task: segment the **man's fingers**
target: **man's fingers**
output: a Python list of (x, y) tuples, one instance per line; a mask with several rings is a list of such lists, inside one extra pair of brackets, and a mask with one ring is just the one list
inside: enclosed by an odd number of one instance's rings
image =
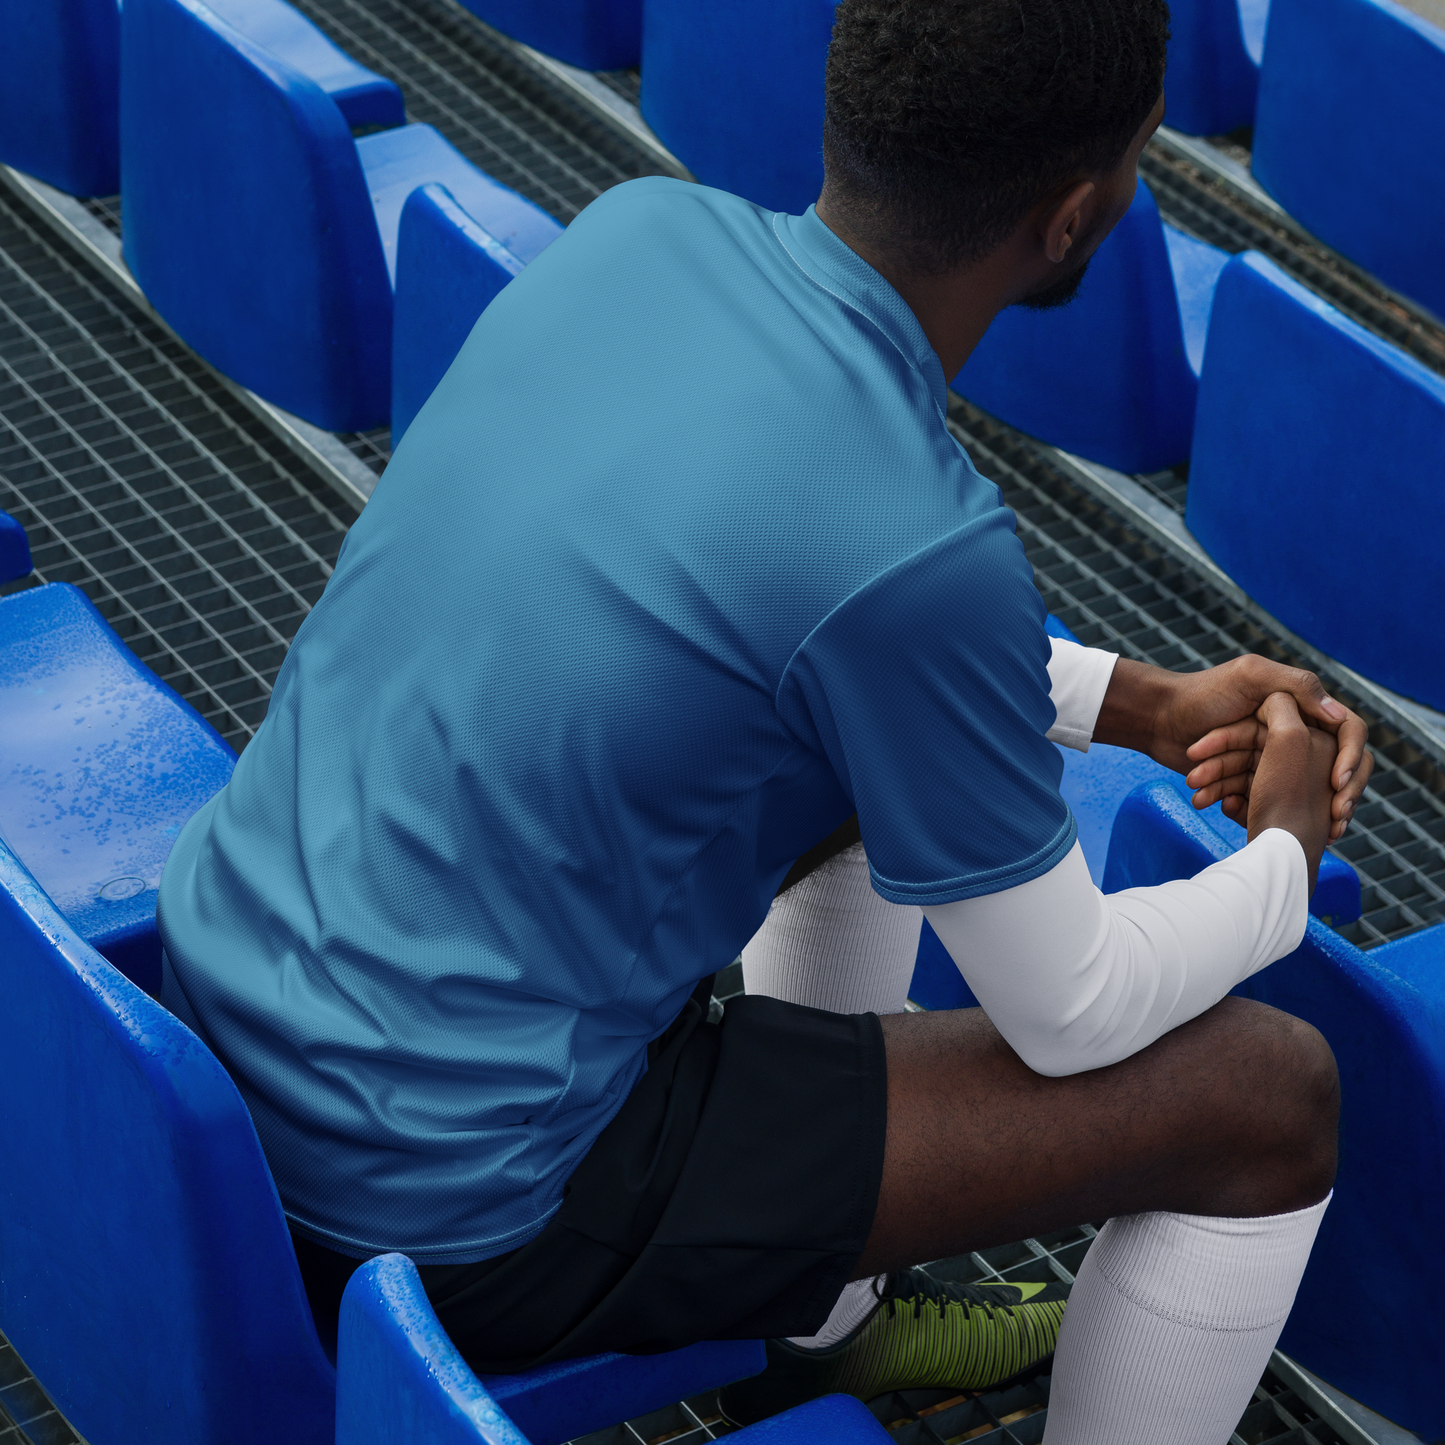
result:
[(1228, 799), (1248, 796), (1252, 782), (1252, 774), (1248, 772), (1237, 772), (1197, 789), (1193, 794), (1191, 800), (1195, 808), (1201, 810), (1209, 807), (1223, 798), (1226, 803), (1226, 812), (1228, 812)]
[[(1353, 713), (1348, 713), (1337, 734), (1338, 754), (1332, 775), (1332, 781), (1337, 792), (1343, 792), (1354, 780), (1354, 776), (1367, 761), (1369, 770), (1373, 770), (1373, 760), (1367, 752), (1367, 729), (1363, 720)], [(1357, 798), (1364, 787), (1361, 783), (1352, 796)]]
[(1193, 789), (1202, 789), (1232, 775), (1251, 772), (1257, 764), (1260, 754), (1257, 748), (1231, 750), (1210, 758), (1194, 767), (1186, 776), (1186, 784)]
[(1231, 820), (1244, 827), (1248, 827), (1248, 798), (1244, 795), (1236, 795), (1224, 798), (1221, 809)]
[(1206, 733), (1186, 750), (1186, 756), (1192, 763), (1198, 763), (1220, 754), (1259, 748), (1262, 741), (1262, 724), (1256, 716), (1252, 715), (1226, 725), (1217, 727)]
[(1317, 723), (1328, 732), (1336, 733), (1353, 715), (1337, 701), (1330, 696), (1316, 674), (1302, 669), (1286, 668), (1279, 670), (1272, 669), (1268, 684), (1272, 690), (1288, 692), (1293, 698), (1302, 716)]

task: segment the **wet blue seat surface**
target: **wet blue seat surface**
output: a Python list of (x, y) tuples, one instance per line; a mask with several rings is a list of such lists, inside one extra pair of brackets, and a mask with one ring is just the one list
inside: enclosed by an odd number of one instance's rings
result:
[(317, 1341), (282, 1212), (246, 1108), (226, 1072), (193, 1034), (110, 966), (77, 934), (9, 848), (0, 842), (0, 1153), (0, 1316), (9, 1340), (82, 1436), (107, 1445), (332, 1445), (334, 1424), (334, 1374)]
[(1385, 686), (1437, 708), (1445, 707), (1445, 639), (1435, 618), (1440, 537), (1445, 534), (1445, 494), (1439, 486), (1440, 460), (1445, 454), (1445, 379), (1348, 319), (1254, 252), (1234, 258), (1223, 273), (1215, 299), (1196, 421), (1186, 513), (1189, 528), (1218, 564), (1261, 605), (1317, 648)]
[(120, 23), (116, 0), (0, 0), (0, 32), (5, 38), (4, 80), (0, 87), (0, 161), (76, 196), (109, 196), (119, 190), (118, 83), (120, 60)]
[[(1445, 1267), (1433, 1245), (1439, 1226), (1439, 1201), (1445, 1193), (1445, 940), (1445, 925), (1406, 937), (1365, 954), (1312, 918), (1300, 949), (1239, 985), (1235, 993), (1282, 1009), (1318, 1027), (1335, 1052), (1342, 1083), (1339, 1169), (1333, 1203), (1326, 1215), (1279, 1347), (1306, 1367), (1378, 1412), (1433, 1441), (1445, 1432), (1445, 1405), (1438, 1389), (1438, 1364), (1445, 1352), (1445, 1319), (1420, 1304), (1445, 1287)], [(1132, 791), (1119, 811), (1108, 861), (1106, 888), (1149, 885), (1192, 875), (1221, 855), (1222, 841), (1167, 784), (1154, 783)]]
[(1445, 271), (1440, 267), (1438, 237), (1445, 228), (1445, 186), (1441, 186), (1440, 157), (1445, 146), (1445, 32), (1392, 0), (1272, 0), (1250, 161), (1255, 177), (1306, 229), (1384, 282), (1445, 318)]
[(0, 598), (0, 833), (78, 932), (144, 988), (159, 988), (160, 947), (155, 928), (156, 891), (165, 859), (184, 822), (229, 779), (236, 755), (211, 727), (134, 657), (78, 588), (56, 582)]
[(1189, 453), (1204, 338), (1215, 280), (1229, 257), (1223, 252), (1163, 225), (1150, 188), (1140, 179), (1131, 209), (1095, 253), (1076, 300), (1064, 308), (1038, 312), (1015, 306), (1000, 313), (953, 383), (954, 389), (1009, 424), (1064, 449), (1125, 472), (1152, 472), (1182, 462)]
[[(510, 227), (511, 243), (506, 243), (469, 213), (443, 184), (429, 184), (411, 191), (401, 215), (396, 246), (396, 291), (393, 342), (392, 443), (394, 449), (462, 347), (484, 308), (562, 228), (555, 221), (528, 205), (534, 215), (526, 225)], [(494, 224), (507, 225), (505, 210)]]
[(514, 39), (554, 57), (587, 70), (614, 70), (634, 68), (640, 63), (642, 39), (643, 0), (462, 0), (468, 9), (484, 21)]

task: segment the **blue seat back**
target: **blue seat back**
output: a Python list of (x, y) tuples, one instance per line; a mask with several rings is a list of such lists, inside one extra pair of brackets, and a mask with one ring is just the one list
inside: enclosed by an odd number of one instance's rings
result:
[(1255, 253), (1246, 253), (1226, 267), (1216, 295), (1198, 407), (1186, 512), (1188, 526), (1221, 567), (1258, 602), (1313, 645), (1382, 684), (1436, 707), (1445, 707), (1445, 637), (1436, 618), (1441, 535), (1445, 535), (1445, 494), (1438, 481), (1445, 452), (1445, 379), (1336, 311)]
[(160, 985), (160, 944), (154, 915), (161, 870), (182, 825), (229, 780), (236, 755), (211, 727), (132, 655), (84, 595), (70, 584), (54, 583), (0, 598), (0, 832), (76, 931), (140, 986), (155, 994)]
[[(412, 190), (402, 211), (398, 243), (393, 351), (392, 446), (397, 444), (458, 353), (485, 307), (533, 256), (521, 256), (460, 206), (449, 190), (435, 182)], [(538, 211), (539, 230), (544, 223), (555, 237), (563, 228)], [(536, 252), (538, 236), (523, 236), (524, 249)]]
[(356, 145), (340, 109), (317, 83), (251, 41), (197, 0), (127, 0), (123, 14), (122, 158), (125, 258), (153, 305), (189, 344), (225, 373), (279, 405), (325, 428), (354, 431), (385, 422), (389, 410), (392, 294), (383, 251)]
[(1050, 443), (1125, 472), (1152, 472), (1182, 461), (1188, 456), (1198, 383), (1189, 356), (1169, 248), (1153, 195), (1141, 179), (1129, 211), (1097, 250), (1075, 301), (1063, 308), (1043, 312), (1014, 307), (1001, 312), (952, 384), (959, 393), (1013, 426)]
[(1223, 134), (1252, 124), (1270, 0), (1170, 0), (1170, 37), (1164, 83), (1167, 125), (1193, 135)]
[(1438, 237), (1445, 228), (1445, 187), (1441, 183), (1440, 157), (1445, 148), (1445, 32), (1391, 0), (1273, 0), (1251, 152), (1253, 175), (1298, 221), (1333, 248), (1438, 315), (1445, 318), (1445, 270), (1440, 266)]
[(120, 62), (120, 20), (116, 0), (0, 0), (0, 32), (5, 38), (4, 80), (0, 85), (0, 161), (76, 196), (109, 196), (119, 190), (118, 89)]
[(27, 576), (34, 569), (27, 536), (22, 525), (7, 512), (0, 510), (0, 583), (16, 580)]
[(824, 70), (837, 0), (737, 0), (721, 5), (698, 5), (692, 0), (647, 0), (644, 25), (641, 109), (652, 129), (704, 184), (728, 190), (771, 209), (799, 213), (817, 199), (823, 179)]
[[(401, 1254), (374, 1257), (354, 1273), (343, 1296), (338, 1343), (336, 1445), (550, 1445), (622, 1421), (761, 1370), (766, 1359), (762, 1341), (712, 1342), (654, 1357), (610, 1355), (535, 1370), (521, 1376), (476, 1378), (444, 1333), (426, 1297), (413, 1263)], [(776, 1445), (866, 1445), (889, 1438), (859, 1401), (831, 1396), (741, 1432), (739, 1436), (764, 1435)]]
[(334, 1374), (317, 1340), (282, 1213), (247, 1111), (228, 1075), (194, 1035), (117, 972), (76, 934), (10, 849), (0, 844), (0, 1157), (0, 1320), (11, 1342), (80, 1434), (108, 1445), (330, 1445), (334, 1434)]
[(463, 0), (464, 5), (480, 18), (512, 38), (556, 58), (587, 70), (614, 70), (636, 68), (641, 58), (643, 0)]
[[(1445, 1266), (1434, 1247), (1445, 1190), (1445, 925), (1365, 953), (1311, 918), (1300, 949), (1249, 979), (1234, 992), (1274, 1006), (1314, 1024), (1334, 1049), (1342, 1080), (1341, 1153), (1334, 1203), (1327, 1213), (1280, 1346), (1305, 1366), (1377, 1411), (1429, 1439), (1445, 1434), (1445, 1404), (1438, 1388), (1439, 1360), (1445, 1356), (1445, 1316), (1420, 1304), (1445, 1289)], [(1137, 788), (1120, 808), (1108, 861), (1106, 888), (1146, 886), (1192, 875), (1221, 856), (1221, 840), (1167, 783)]]

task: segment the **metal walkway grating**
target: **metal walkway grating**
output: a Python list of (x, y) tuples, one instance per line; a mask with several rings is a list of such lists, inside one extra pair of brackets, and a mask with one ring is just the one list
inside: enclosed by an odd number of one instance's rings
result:
[(229, 394), (186, 348), (50, 240), (7, 195), (0, 195), (0, 505), (26, 526), (36, 564), (34, 582), (69, 581), (82, 588), (135, 653), (240, 749), (261, 721), (277, 670), (296, 629), (324, 586), (354, 513)]
[[(1251, 651), (1299, 666), (1302, 661), (1197, 573), (1164, 554), (1077, 486), (1032, 442), (955, 397), (950, 421), (982, 473), (998, 483), (1018, 518), (1018, 528), (1047, 606), (1086, 643), (1174, 670), (1197, 670)], [(1397, 731), (1376, 720), (1370, 730), (1377, 768), (1347, 836), (1333, 849), (1361, 873), (1363, 918), (1339, 931), (1366, 949), (1445, 918), (1445, 771)], [(1322, 678), (1331, 692), (1371, 722), (1370, 713), (1343, 678), (1325, 671)]]

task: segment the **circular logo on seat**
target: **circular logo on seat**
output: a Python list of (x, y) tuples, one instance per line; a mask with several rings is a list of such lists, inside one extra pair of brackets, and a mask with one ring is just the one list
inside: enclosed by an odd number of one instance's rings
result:
[(115, 902), (129, 900), (146, 890), (146, 881), (140, 878), (127, 876), (111, 880), (101, 887), (98, 896), (103, 900)]

